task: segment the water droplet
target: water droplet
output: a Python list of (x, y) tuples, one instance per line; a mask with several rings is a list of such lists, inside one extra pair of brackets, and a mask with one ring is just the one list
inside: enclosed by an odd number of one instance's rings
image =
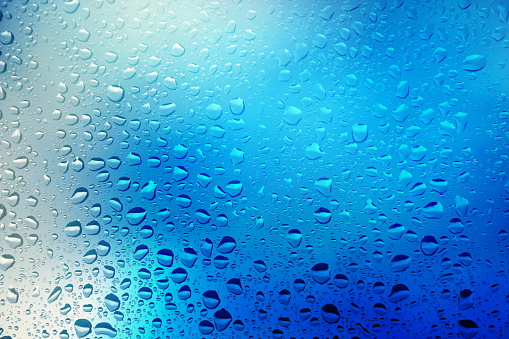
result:
[(107, 91), (106, 93), (109, 99), (114, 102), (120, 102), (124, 97), (124, 90), (121, 86), (117, 85), (110, 85), (109, 87), (108, 85)]
[(91, 322), (85, 319), (77, 319), (74, 324), (74, 328), (79, 339), (85, 337), (92, 332), (92, 326)]
[(75, 190), (70, 199), (71, 203), (75, 204), (79, 204), (83, 202), (88, 198), (89, 194), (88, 190), (86, 188), (82, 187), (80, 187)]
[(14, 36), (12, 32), (8, 31), (4, 31), (0, 32), (0, 42), (5, 45), (7, 45), (11, 44), (14, 40)]
[(466, 71), (472, 72), (476, 72), (482, 70), (487, 64), (487, 60), (485, 56), (484, 55), (476, 54), (475, 54), (467, 56), (463, 61), (463, 64), (462, 69)]
[(185, 50), (183, 46), (178, 43), (176, 43), (172, 46), (171, 51), (171, 55), (175, 57), (179, 57), (185, 54)]

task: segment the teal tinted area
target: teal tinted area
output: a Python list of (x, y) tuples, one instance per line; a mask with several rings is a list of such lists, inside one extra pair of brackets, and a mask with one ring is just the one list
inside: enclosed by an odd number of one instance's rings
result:
[(382, 338), (506, 338), (509, 303), (507, 276), (509, 209), (509, 70), (509, 4), (505, 1), (329, 0), (317, 1), (93, 0), (15, 0), (0, 2), (0, 338)]

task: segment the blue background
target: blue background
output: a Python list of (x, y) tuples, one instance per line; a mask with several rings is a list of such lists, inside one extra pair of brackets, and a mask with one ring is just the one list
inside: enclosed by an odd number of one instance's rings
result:
[(508, 163), (509, 75), (507, 71), (509, 4), (503, 1), (293, 1), (205, 0), (4, 1), (0, 6), (0, 338), (422, 338), (506, 338), (509, 301), (507, 278), (509, 198)]

